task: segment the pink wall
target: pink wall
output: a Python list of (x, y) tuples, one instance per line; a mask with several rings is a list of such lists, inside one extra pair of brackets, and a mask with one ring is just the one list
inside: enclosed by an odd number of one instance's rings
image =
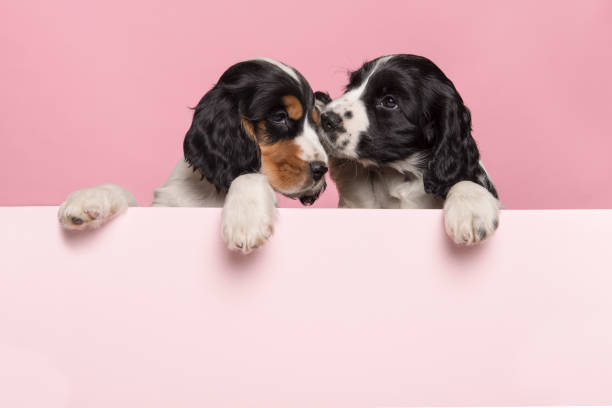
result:
[[(143, 205), (151, 202), (151, 190), (164, 181), (181, 152), (181, 142), (191, 117), (189, 109), (231, 63), (259, 55), (280, 59), (298, 68), (316, 89), (325, 89), (337, 96), (346, 80), (346, 70), (359, 66), (362, 61), (384, 54), (406, 52), (429, 56), (452, 78), (473, 113), (475, 134), (488, 169), (497, 184), (507, 208), (612, 208), (610, 119), (612, 115), (612, 1), (413, 2), (310, 1), (306, 2), (163, 1), (46, 2), (12, 0), (0, 2), (0, 184), (0, 205), (58, 204), (73, 189), (105, 182), (119, 183), (132, 190)], [(331, 187), (317, 205), (334, 207), (337, 193)], [(284, 206), (296, 206), (296, 202), (282, 201)]]

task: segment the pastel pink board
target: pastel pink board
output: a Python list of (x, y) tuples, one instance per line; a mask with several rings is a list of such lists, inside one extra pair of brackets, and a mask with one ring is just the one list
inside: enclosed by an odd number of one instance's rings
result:
[(612, 262), (609, 233), (612, 228), (612, 211), (503, 211), (499, 232), (484, 245), (460, 250), (451, 244), (443, 231), (440, 210), (281, 210), (274, 238), (258, 252), (248, 257), (227, 253), (220, 239), (220, 209), (132, 209), (100, 230), (83, 234), (62, 232), (55, 218), (56, 207), (0, 208), (0, 407), (152, 407), (325, 407), (612, 404)]

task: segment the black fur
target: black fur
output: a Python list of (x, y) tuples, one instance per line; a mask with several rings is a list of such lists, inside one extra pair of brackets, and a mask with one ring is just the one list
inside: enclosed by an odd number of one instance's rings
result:
[(215, 186), (218, 190), (227, 191), (232, 181), (240, 175), (259, 171), (261, 161), (259, 149), (255, 141), (247, 135), (241, 125), (239, 107), (234, 97), (221, 86), (217, 85), (202, 98), (195, 109), (193, 121), (187, 133), (183, 144), (185, 160), (196, 170), (200, 170), (202, 176)]
[(320, 91), (318, 91), (314, 93), (314, 96), (316, 100), (322, 102), (323, 104), (327, 104), (331, 102), (332, 100), (328, 93)]
[[(392, 57), (369, 78), (366, 88), (361, 98), (366, 107), (370, 127), (360, 135), (357, 151), (359, 158), (369, 160), (381, 165), (416, 157), (422, 158), (418, 166), (423, 173), (425, 191), (444, 198), (451, 187), (459, 181), (467, 180), (475, 182), (486, 188), (497, 198), (497, 192), (479, 163), (479, 153), (471, 132), (471, 115), (453, 84), (434, 63), (423, 57), (412, 55), (398, 55)], [(375, 66), (377, 59), (366, 63), (358, 70), (351, 74), (347, 92), (360, 86)], [(384, 102), (389, 96), (396, 106), (391, 108)]]
[(303, 77), (296, 71), (300, 84), (279, 68), (267, 62), (254, 60), (238, 63), (229, 68), (221, 77), (216, 85), (202, 97), (195, 109), (192, 124), (185, 137), (183, 145), (185, 160), (220, 191), (227, 191), (232, 181), (240, 175), (258, 172), (261, 166), (261, 154), (257, 143), (243, 128), (241, 119), (249, 121), (254, 128), (259, 121), (267, 121), (268, 135), (267, 143), (273, 143), (281, 139), (294, 137), (300, 131), (303, 124), (290, 120), (282, 128), (270, 122), (270, 115), (282, 108), (281, 97), (291, 94), (299, 98), (304, 106), (310, 106), (314, 103), (312, 91)]

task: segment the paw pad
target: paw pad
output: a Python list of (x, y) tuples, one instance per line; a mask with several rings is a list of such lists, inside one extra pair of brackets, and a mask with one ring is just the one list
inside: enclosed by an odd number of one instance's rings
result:
[(93, 219), (97, 219), (100, 215), (100, 211), (99, 211), (95, 209), (86, 209), (85, 211), (90, 218)]

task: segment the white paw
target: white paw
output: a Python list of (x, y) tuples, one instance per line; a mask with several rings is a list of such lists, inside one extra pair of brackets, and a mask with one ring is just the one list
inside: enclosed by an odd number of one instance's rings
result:
[(463, 181), (456, 184), (450, 189), (444, 204), (444, 218), (446, 231), (450, 238), (457, 244), (471, 245), (481, 242), (491, 235), (498, 227), (501, 204), (490, 192), (483, 187), (475, 183), (468, 181)]
[(238, 250), (246, 254), (263, 245), (271, 237), (276, 213), (276, 197), (265, 176), (260, 174), (247, 174), (236, 178), (231, 185), (225, 200), (222, 219), (222, 231), (224, 240), (230, 250)]
[(130, 206), (137, 205), (135, 198), (126, 190), (119, 186), (108, 184), (86, 189), (78, 190), (70, 194), (67, 198), (61, 205), (58, 211), (58, 218), (60, 223), (64, 228), (72, 230), (80, 230), (93, 228), (97, 228), (110, 219), (124, 211)]

